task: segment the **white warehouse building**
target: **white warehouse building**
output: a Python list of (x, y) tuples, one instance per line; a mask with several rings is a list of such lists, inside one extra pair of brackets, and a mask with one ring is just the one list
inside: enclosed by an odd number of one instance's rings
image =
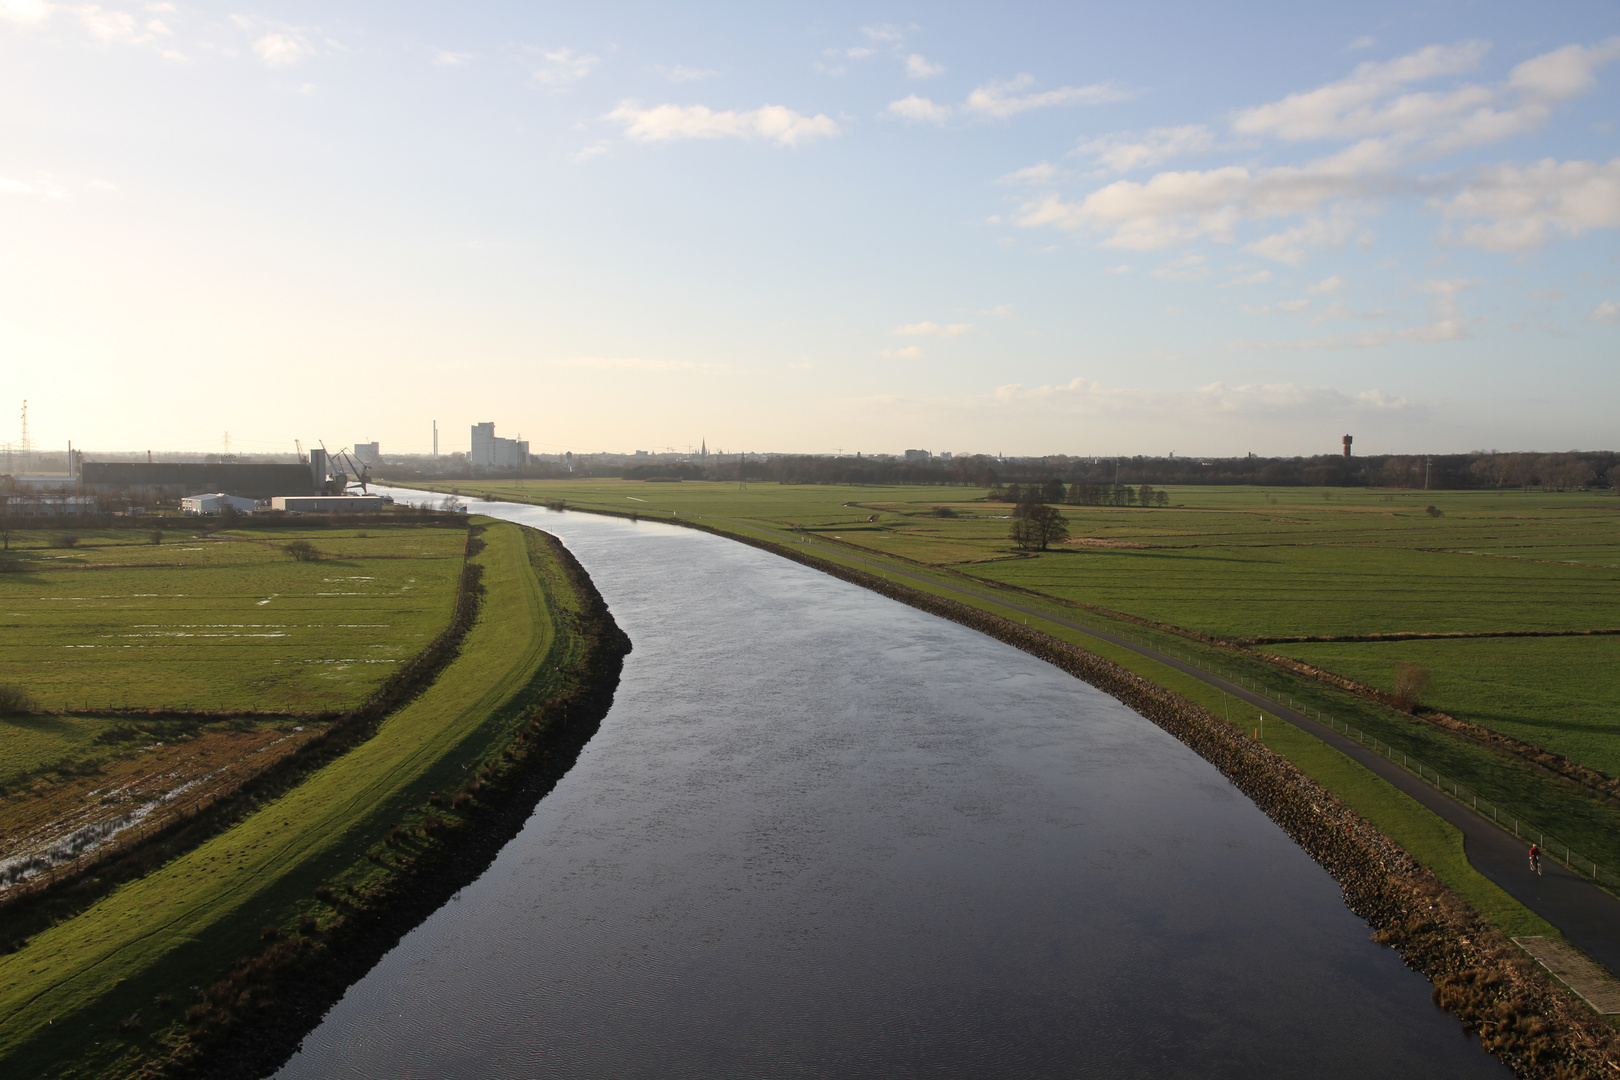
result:
[(494, 434), (495, 426), (493, 422), (473, 424), (471, 431), (471, 449), (469, 461), (473, 468), (499, 468), (519, 466), (528, 463), (529, 451), (529, 442), (498, 437)]
[(217, 515), (227, 506), (240, 513), (251, 514), (256, 508), (255, 500), (222, 493), (211, 493), (182, 497), (181, 507), (184, 514), (207, 516)]

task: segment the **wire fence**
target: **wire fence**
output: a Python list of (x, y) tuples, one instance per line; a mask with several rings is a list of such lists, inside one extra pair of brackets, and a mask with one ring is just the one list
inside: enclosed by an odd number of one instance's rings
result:
[(1310, 717), (1383, 756), (1521, 840), (1536, 843), (1544, 857), (1559, 862), (1571, 871), (1605, 886), (1620, 886), (1620, 875), (1536, 823), (1491, 799), (1457, 778), (1450, 776), (1358, 727), (1332, 717), (1284, 692), (1279, 693), (1240, 673), (1212, 666), (1200, 658), (1126, 632), (1115, 631), (1116, 635), (1225, 679), (1273, 702)]

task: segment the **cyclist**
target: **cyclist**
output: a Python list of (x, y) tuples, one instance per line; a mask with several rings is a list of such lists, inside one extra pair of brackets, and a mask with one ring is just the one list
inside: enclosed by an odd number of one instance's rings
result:
[(1531, 868), (1536, 874), (1541, 875), (1542, 871), (1540, 861), (1540, 853), (1539, 848), (1536, 844), (1532, 844), (1529, 850), (1529, 860)]

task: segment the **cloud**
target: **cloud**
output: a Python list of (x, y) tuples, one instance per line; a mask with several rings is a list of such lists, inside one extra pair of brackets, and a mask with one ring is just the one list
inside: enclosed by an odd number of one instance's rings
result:
[(566, 85), (584, 79), (600, 61), (598, 57), (587, 53), (581, 53), (566, 47), (540, 51), (541, 63), (531, 71), (532, 77), (542, 83), (554, 86)]
[(1014, 305), (1010, 304), (1002, 304), (991, 309), (986, 313), (995, 317), (1011, 317), (1015, 315)]
[(861, 33), (870, 40), (882, 43), (898, 43), (903, 40), (903, 29), (895, 24), (872, 24), (861, 27)]
[(943, 325), (927, 321), (897, 327), (891, 333), (904, 336), (931, 336), (945, 338), (960, 336), (972, 331), (972, 324), (949, 324)]
[(1127, 264), (1120, 264), (1113, 267), (1109, 268), (1108, 273), (1116, 276), (1128, 274), (1132, 272), (1132, 267)]
[(1061, 87), (1053, 90), (1028, 94), (1018, 93), (1034, 83), (1033, 75), (1022, 74), (1008, 81), (993, 81), (972, 91), (963, 105), (964, 111), (1001, 119), (1032, 109), (1079, 104), (1099, 104), (1127, 99), (1129, 95), (1110, 84), (1097, 84), (1081, 87)]
[(263, 36), (253, 44), (253, 50), (265, 65), (272, 68), (282, 68), (296, 65), (306, 57), (315, 55), (314, 47), (305, 39), (292, 33), (272, 32)]
[(936, 76), (944, 72), (944, 66), (930, 61), (920, 54), (913, 53), (906, 57), (905, 64), (907, 77), (915, 79), (921, 79)]
[(879, 355), (888, 359), (921, 359), (925, 357), (924, 351), (919, 346), (908, 346), (897, 349), (885, 349), (880, 351)]
[(716, 111), (700, 105), (683, 106), (668, 104), (642, 109), (637, 102), (627, 101), (603, 117), (624, 124), (626, 136), (636, 141), (653, 142), (683, 139), (734, 138), (761, 139), (785, 146), (793, 146), (818, 138), (835, 136), (841, 133), (839, 125), (825, 114), (808, 116), (781, 106), (767, 105), (757, 109)]
[(1190, 281), (1206, 279), (1214, 273), (1205, 263), (1205, 259), (1202, 255), (1190, 254), (1150, 271), (1151, 276), (1170, 281)]
[(1620, 325), (1620, 302), (1612, 301), (1604, 301), (1599, 304), (1587, 316), (1588, 320), (1602, 325)]
[[(1206, 237), (1223, 242), (1234, 242), (1236, 225), (1244, 221), (1315, 213), (1330, 202), (1369, 197), (1390, 189), (1392, 183), (1378, 175), (1379, 155), (1360, 144), (1301, 166), (1282, 166), (1254, 171), (1236, 164), (1209, 170), (1159, 173), (1146, 181), (1118, 180), (1093, 192), (1076, 204), (1052, 195), (1023, 207), (1016, 223), (1027, 227), (1050, 226), (1065, 230), (1088, 230), (1105, 233), (1103, 245), (1132, 250), (1160, 250)], [(1344, 227), (1323, 222), (1261, 243), (1260, 253), (1288, 261), (1306, 245), (1331, 241)]]
[(1059, 169), (1051, 163), (1043, 162), (1022, 168), (999, 178), (999, 182), (1008, 183), (1043, 184), (1050, 183), (1059, 176)]
[(937, 104), (929, 99), (913, 93), (904, 98), (891, 102), (886, 111), (888, 115), (915, 122), (942, 124), (954, 113), (950, 106)]
[(1620, 157), (1605, 163), (1545, 160), (1529, 166), (1497, 165), (1480, 170), (1453, 198), (1429, 201), (1449, 221), (1469, 222), (1446, 234), (1460, 244), (1496, 251), (1524, 251), (1539, 248), (1555, 235), (1578, 238), (1593, 228), (1620, 228)]
[(47, 21), (53, 12), (55, 6), (45, 0), (0, 0), (0, 20), (20, 25), (38, 25)]
[(445, 66), (450, 67), (459, 66), (474, 58), (475, 54), (467, 52), (459, 52), (443, 50), (435, 50), (432, 63), (438, 66)]
[(1424, 156), (1435, 156), (1467, 146), (1491, 143), (1542, 126), (1554, 105), (1588, 92), (1596, 83), (1595, 70), (1620, 57), (1620, 35), (1590, 47), (1572, 44), (1517, 64), (1506, 82), (1495, 87), (1465, 83), (1445, 91), (1409, 91), (1412, 84), (1473, 70), (1489, 49), (1487, 43), (1472, 41), (1450, 46), (1431, 46), (1392, 61), (1362, 63), (1348, 78), (1238, 113), (1231, 126), (1236, 134), (1272, 136), (1286, 141), (1385, 137)]
[(1140, 134), (1124, 133), (1106, 136), (1080, 144), (1076, 152), (1094, 154), (1100, 164), (1112, 171), (1122, 173), (1159, 164), (1171, 158), (1208, 151), (1215, 145), (1214, 134), (1203, 124), (1156, 128)]
[(1355, 228), (1354, 221), (1345, 217), (1326, 218), (1312, 217), (1301, 224), (1262, 238), (1247, 245), (1245, 249), (1283, 263), (1294, 265), (1304, 261), (1309, 249), (1340, 247), (1349, 239)]
[(1362, 35), (1354, 39), (1345, 47), (1347, 51), (1357, 51), (1373, 47), (1377, 45), (1378, 39), (1369, 35)]
[(1279, 310), (1290, 313), (1298, 314), (1308, 309), (1311, 303), (1310, 299), (1296, 299), (1280, 302), (1276, 305)]
[(609, 144), (604, 140), (582, 148), (569, 155), (569, 160), (575, 163), (581, 163), (605, 154), (609, 152)]
[(1268, 282), (1272, 277), (1271, 271), (1262, 269), (1257, 271), (1239, 275), (1223, 283), (1222, 287), (1235, 287)]
[(1305, 292), (1317, 295), (1325, 295), (1335, 293), (1342, 290), (1347, 283), (1336, 274), (1306, 287)]

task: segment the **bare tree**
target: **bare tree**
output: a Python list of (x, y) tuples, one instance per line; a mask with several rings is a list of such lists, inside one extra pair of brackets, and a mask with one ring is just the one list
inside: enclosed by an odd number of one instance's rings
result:
[(1424, 666), (1414, 662), (1404, 661), (1396, 664), (1393, 691), (1396, 705), (1404, 711), (1413, 712), (1419, 704), (1421, 697), (1429, 688), (1431, 684), (1430, 673)]

